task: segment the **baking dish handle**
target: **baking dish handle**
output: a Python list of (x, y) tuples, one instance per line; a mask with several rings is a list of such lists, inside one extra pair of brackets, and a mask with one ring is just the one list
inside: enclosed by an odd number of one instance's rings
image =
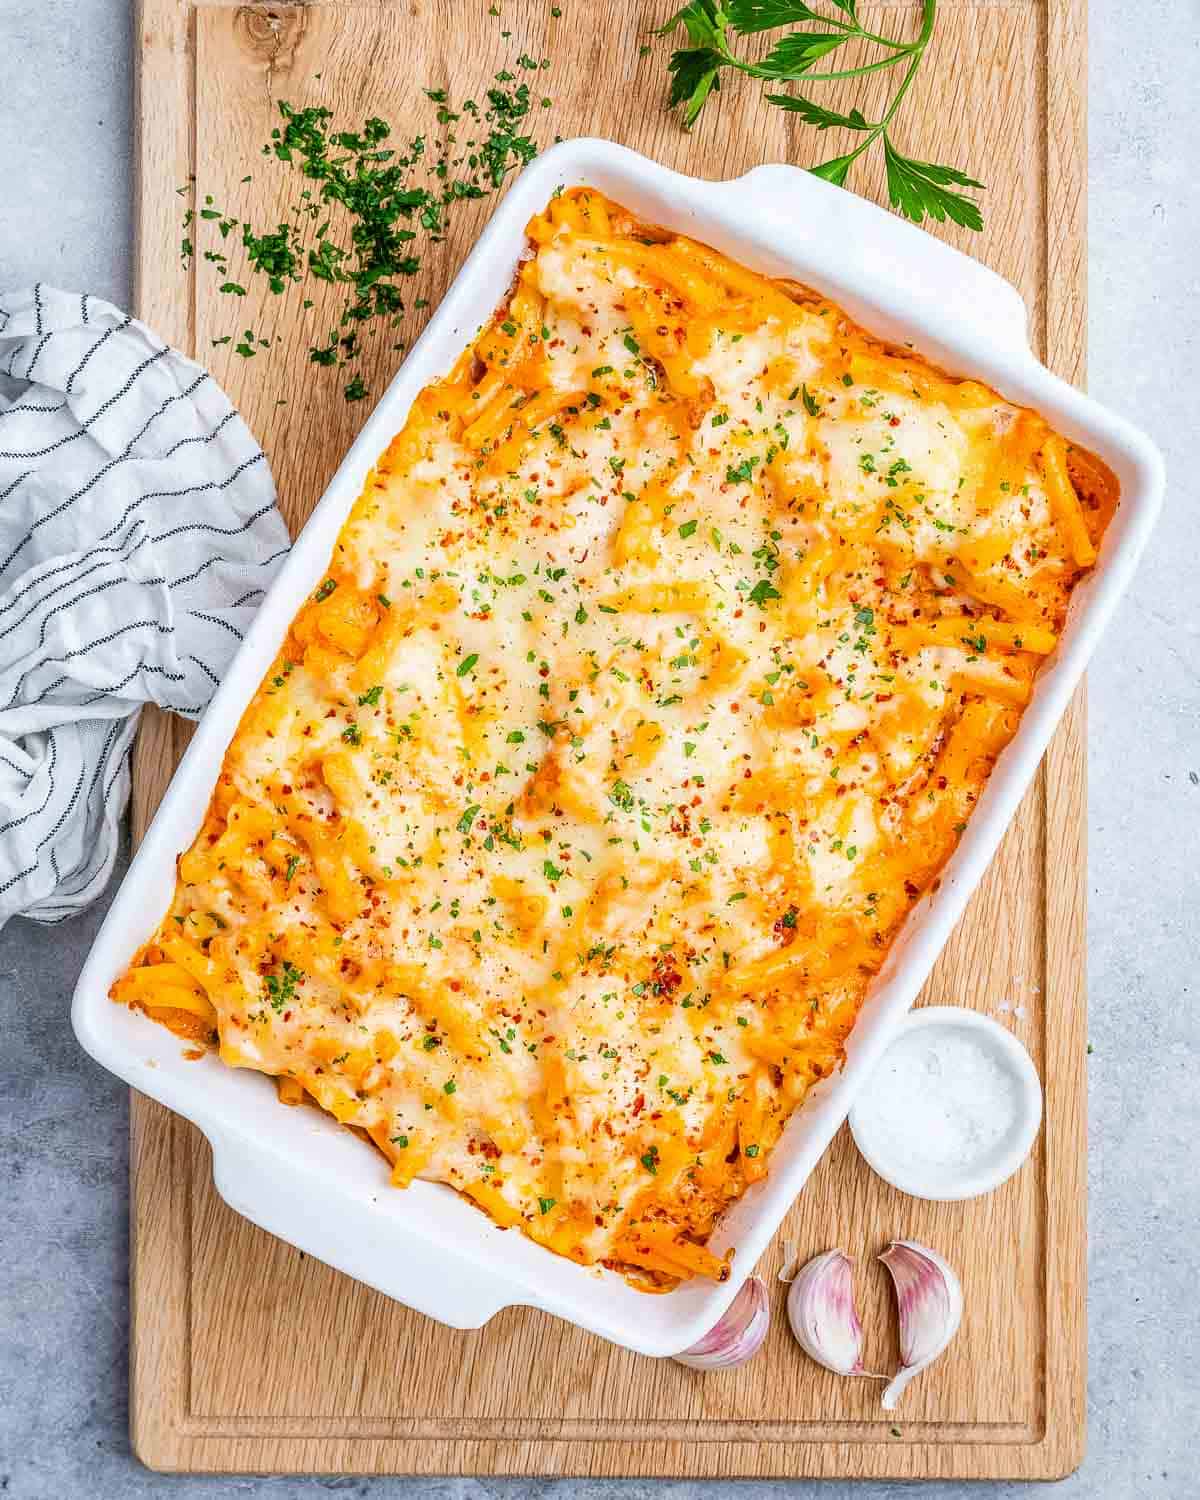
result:
[[(893, 293), (896, 309), (909, 321), (948, 335), (967, 329), (1017, 354), (1029, 357), (1026, 305), (1017, 289), (997, 273), (925, 231), (849, 191), (819, 179), (806, 170), (783, 164), (766, 164), (718, 186), (729, 191), (753, 213), (746, 230), (752, 237), (756, 221), (769, 226), (771, 238), (803, 247), (805, 258), (827, 283), (849, 287), (870, 285), (882, 295)], [(887, 235), (879, 234), (880, 218), (887, 220)]]
[(355, 1279), (393, 1296), (378, 1280), (381, 1242), (386, 1249), (389, 1277), (402, 1271), (405, 1289), (401, 1301), (428, 1316), (457, 1329), (476, 1329), (505, 1307), (517, 1301), (532, 1305), (530, 1297), (513, 1295), (501, 1276), (476, 1264), (390, 1216), (381, 1218), (377, 1205), (345, 1193), (333, 1198), (325, 1191), (317, 1191), (312, 1180), (285, 1157), (255, 1149), (220, 1132), (206, 1131), (213, 1150), (213, 1183), (228, 1206), (259, 1227)]

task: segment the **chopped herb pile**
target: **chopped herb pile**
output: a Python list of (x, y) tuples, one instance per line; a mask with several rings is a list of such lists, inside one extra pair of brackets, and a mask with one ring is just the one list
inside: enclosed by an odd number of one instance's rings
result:
[[(528, 163), (539, 150), (526, 125), (535, 101), (520, 74), (502, 68), (480, 102), (469, 98), (453, 109), (444, 90), (427, 90), (444, 136), (431, 147), (423, 135), (414, 136), (403, 149), (391, 144), (392, 126), (374, 115), (354, 131), (337, 127), (332, 110), (320, 105), (299, 108), (280, 100), (281, 122), (262, 149), (263, 155), (291, 167), (304, 181), (288, 220), (261, 231), (217, 207), (211, 194), (184, 213), (181, 257), (185, 267), (192, 262), (201, 226), (210, 226), (219, 239), (202, 257), (227, 275), (230, 235), (237, 232), (246, 261), (242, 276), (264, 278), (270, 292), (280, 296), (289, 285), (320, 281), (346, 290), (337, 325), (308, 352), (312, 363), (340, 368), (363, 355), (359, 334), (372, 325), (398, 326), (406, 307), (402, 283), (420, 270), (419, 239), (436, 244), (444, 235), (448, 213), (456, 203), (485, 197), (502, 186), (508, 174)], [(271, 341), (247, 328), (233, 347), (243, 358), (251, 358)], [(357, 373), (343, 382), (344, 400), (356, 403), (371, 393)], [(515, 65), (521, 71), (540, 72), (551, 65), (522, 54)], [(246, 297), (247, 285), (227, 278), (219, 288), (225, 296)], [(221, 346), (234, 340), (229, 334), (212, 342)], [(194, 196), (194, 182), (178, 191)]]

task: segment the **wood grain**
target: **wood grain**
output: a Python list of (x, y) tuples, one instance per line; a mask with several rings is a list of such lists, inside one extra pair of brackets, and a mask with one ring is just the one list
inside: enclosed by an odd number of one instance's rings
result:
[[(922, 1000), (972, 1004), (1009, 1022), (1029, 1047), (1046, 1083), (1047, 1125), (1026, 1168), (990, 1198), (963, 1205), (918, 1204), (884, 1186), (861, 1163), (843, 1130), (763, 1261), (778, 1312), (768, 1350), (741, 1370), (705, 1377), (622, 1352), (544, 1315), (511, 1308), (476, 1333), (446, 1331), (241, 1221), (213, 1192), (208, 1146), (193, 1128), (135, 1095), (132, 1131), (132, 1440), (145, 1463), (172, 1470), (735, 1476), (1058, 1477), (1082, 1457), (1085, 1385), (1084, 704), (1079, 695), (997, 858), (927, 986)], [(664, 47), (639, 55), (670, 4), (590, 0), (504, 0), (497, 20), (484, 0), (409, 0), (239, 6), (216, 0), (141, 0), (140, 22), (138, 313), (212, 367), (265, 445), (290, 525), (301, 525), (370, 406), (344, 404), (337, 379), (306, 362), (307, 347), (330, 326), (331, 301), (304, 310), (305, 289), (229, 307), (202, 260), (189, 276), (177, 266), (181, 185), (194, 170), (199, 190), (263, 223), (290, 202), (296, 180), (257, 154), (275, 119), (273, 99), (330, 104), (344, 118), (387, 117), (401, 138), (435, 127), (425, 87), (478, 95), (496, 70), (522, 52), (553, 59), (540, 135), (606, 134), (691, 173), (724, 178), (767, 160), (812, 161), (813, 135), (735, 83), (688, 137), (661, 110)], [(1016, 283), (1030, 304), (1034, 346), (1069, 380), (1084, 373), (1083, 0), (944, 0), (934, 47), (903, 120), (902, 141), (913, 154), (964, 164), (987, 181), (985, 233), (944, 232)], [(898, 1421), (879, 1412), (873, 1383), (837, 1380), (805, 1360), (789, 1337), (775, 1274), (790, 1243), (805, 1255), (838, 1243), (856, 1257), (869, 1367), (894, 1365), (896, 1329), (883, 1272), (872, 1257), (896, 1234), (928, 1241), (952, 1257), (967, 1287), (967, 1316), (952, 1349), (906, 1394)], [(160, 715), (143, 726), (136, 771), (135, 828), (142, 831), (183, 748), (184, 731)], [(412, 295), (436, 303), (494, 204), (465, 205), (444, 243), (426, 252)], [(402, 331), (376, 343), (362, 368), (369, 387), (379, 393), (425, 313), (414, 310)], [(281, 341), (268, 356), (245, 362), (211, 341), (247, 325)], [(893, 30), (914, 24), (917, 4), (861, 6), (865, 22)], [(856, 185), (880, 198), (883, 180), (875, 163)], [(870, 108), (878, 74), (866, 97), (848, 91), (830, 102)], [(825, 154), (847, 149), (830, 131)]]

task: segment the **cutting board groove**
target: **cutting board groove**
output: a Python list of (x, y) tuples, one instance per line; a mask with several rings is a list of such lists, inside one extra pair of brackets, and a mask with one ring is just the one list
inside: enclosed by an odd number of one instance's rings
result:
[[(624, 1352), (534, 1311), (510, 1308), (475, 1333), (445, 1330), (290, 1248), (235, 1216), (213, 1190), (209, 1147), (192, 1127), (135, 1094), (132, 1123), (132, 1436), (142, 1460), (164, 1470), (739, 1476), (1052, 1477), (1071, 1471), (1083, 1453), (1085, 1383), (1084, 706), (1079, 695), (991, 868), (921, 998), (972, 1005), (1008, 1023), (1028, 1045), (1046, 1083), (1047, 1124), (1025, 1169), (988, 1199), (961, 1205), (918, 1204), (884, 1186), (858, 1159), (846, 1130), (837, 1137), (762, 1264), (777, 1311), (768, 1348), (742, 1370), (704, 1377)], [(204, 260), (179, 268), (180, 188), (194, 171), (199, 191), (263, 224), (293, 201), (297, 179), (258, 153), (276, 118), (273, 99), (329, 103), (347, 123), (381, 114), (402, 142), (420, 130), (438, 134), (425, 87), (479, 97), (496, 70), (523, 51), (554, 61), (533, 86), (555, 100), (533, 123), (540, 136), (608, 135), (693, 174), (724, 178), (767, 160), (805, 161), (844, 149), (832, 131), (823, 142), (735, 82), (688, 136), (661, 110), (665, 44), (639, 55), (671, 4), (590, 0), (502, 0), (495, 19), (486, 0), (338, 0), (246, 6), (215, 0), (140, 0), (138, 314), (212, 368), (267, 449), (289, 525), (299, 529), (371, 405), (346, 405), (335, 373), (309, 365), (306, 350), (330, 325), (330, 300), (304, 310), (309, 289), (230, 305)], [(987, 181), (984, 234), (939, 230), (1015, 282), (1028, 300), (1034, 345), (1066, 379), (1082, 379), (1084, 233), (1083, 0), (943, 0), (936, 39), (900, 131), (912, 154), (962, 164)], [(873, 1383), (839, 1380), (804, 1359), (787, 1333), (777, 1272), (789, 1243), (806, 1255), (838, 1243), (855, 1257), (869, 1368), (895, 1363), (896, 1325), (877, 1253), (896, 1235), (937, 1245), (961, 1270), (968, 1304), (961, 1333), (938, 1365), (910, 1388), (896, 1417), (881, 1413)], [(185, 725), (157, 714), (144, 722), (135, 772), (134, 831), (141, 834), (188, 737)], [(412, 295), (436, 304), (493, 205), (462, 208), (444, 244), (427, 250)], [(377, 342), (362, 371), (378, 395), (426, 313), (414, 309), (401, 332)], [(248, 362), (212, 341), (248, 326), (283, 342)], [(902, 1), (861, 6), (867, 25), (911, 26), (920, 6)], [(856, 185), (880, 199), (884, 185), (876, 162)], [(876, 99), (848, 91), (830, 102), (869, 109)]]

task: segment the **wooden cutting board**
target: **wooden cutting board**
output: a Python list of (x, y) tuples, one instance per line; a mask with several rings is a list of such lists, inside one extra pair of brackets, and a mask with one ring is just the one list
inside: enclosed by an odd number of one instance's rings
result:
[[(761, 1265), (777, 1312), (768, 1348), (740, 1371), (704, 1376), (623, 1352), (540, 1313), (510, 1308), (478, 1332), (450, 1332), (250, 1227), (216, 1197), (204, 1138), (160, 1107), (135, 1095), (132, 1125), (132, 1438), (141, 1459), (168, 1470), (719, 1476), (1057, 1477), (1082, 1458), (1085, 1414), (1085, 1279), (1084, 715), (1082, 695), (1065, 721), (999, 855), (924, 992), (924, 1001), (971, 1004), (1011, 1025), (1029, 1047), (1046, 1085), (1046, 1126), (1025, 1169), (991, 1197), (961, 1205), (919, 1204), (889, 1189), (864, 1166), (843, 1129)], [(164, 335), (211, 366), (267, 449), (288, 521), (298, 529), (333, 472), (371, 403), (345, 404), (337, 374), (309, 364), (306, 351), (329, 323), (327, 310), (299, 306), (308, 289), (231, 306), (210, 263), (179, 267), (181, 187), (194, 171), (199, 191), (263, 224), (295, 200), (296, 176), (258, 154), (278, 116), (272, 99), (329, 104), (349, 126), (378, 113), (404, 138), (436, 127), (425, 87), (474, 96), (522, 52), (554, 60), (533, 86), (555, 101), (533, 123), (540, 137), (605, 134), (691, 173), (723, 178), (768, 160), (808, 162), (847, 148), (831, 133), (822, 142), (735, 80), (689, 137), (662, 110), (666, 46), (647, 35), (674, 1), (546, 0), (466, 0), (237, 5), (218, 0), (140, 0), (138, 312)], [(938, 229), (1017, 284), (1030, 306), (1034, 347), (1068, 380), (1082, 379), (1084, 320), (1084, 0), (943, 0), (934, 44), (899, 132), (912, 154), (962, 164), (987, 181), (983, 234)], [(896, 1235), (930, 1242), (957, 1264), (967, 1293), (963, 1328), (943, 1360), (911, 1387), (895, 1417), (879, 1411), (877, 1385), (829, 1376), (802, 1356), (787, 1330), (777, 1272), (790, 1241), (806, 1256), (836, 1244), (855, 1256), (871, 1369), (894, 1365), (897, 1333), (878, 1253)], [(144, 828), (186, 740), (182, 724), (159, 716), (144, 723), (134, 793), (136, 831)], [(427, 250), (412, 293), (436, 303), (493, 204), (461, 208), (445, 243)], [(363, 365), (369, 387), (379, 393), (425, 313), (419, 311)], [(211, 341), (246, 325), (284, 342), (250, 362)], [(912, 26), (918, 4), (863, 5), (864, 23), (876, 30)], [(878, 102), (858, 79), (830, 101), (840, 108)], [(877, 164), (856, 180), (861, 191), (883, 194)]]

